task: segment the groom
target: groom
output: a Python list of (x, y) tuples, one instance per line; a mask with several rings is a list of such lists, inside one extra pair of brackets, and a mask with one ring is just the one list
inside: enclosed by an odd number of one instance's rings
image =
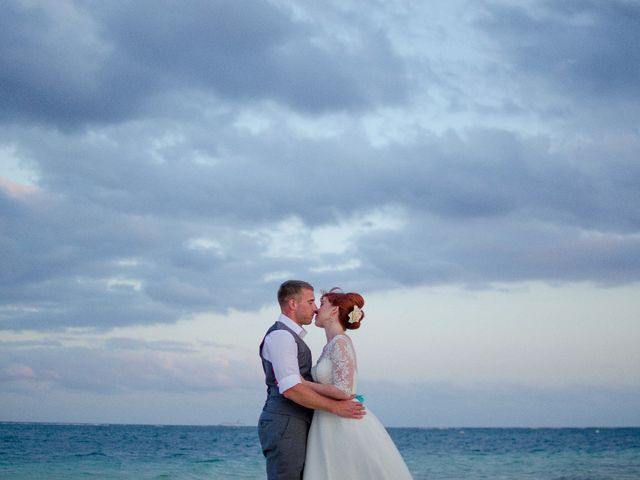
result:
[(301, 338), (307, 333), (302, 326), (310, 324), (317, 311), (313, 287), (307, 282), (296, 280), (288, 280), (281, 285), (278, 291), (278, 300), (281, 310), (279, 318), (268, 330), (259, 348), (267, 387), (267, 398), (259, 421), (258, 430), (261, 446), (267, 462), (268, 480), (301, 479), (305, 461), (307, 436), (312, 418), (314, 409), (321, 409), (346, 418), (359, 419), (365, 414), (362, 403), (349, 400), (336, 400), (320, 395), (301, 383), (300, 377), (312, 382), (311, 372), (312, 360), (310, 349)]

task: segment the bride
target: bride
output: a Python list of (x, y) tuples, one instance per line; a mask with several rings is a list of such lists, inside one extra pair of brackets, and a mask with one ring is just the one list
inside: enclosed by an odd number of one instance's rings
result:
[[(412, 479), (407, 466), (384, 427), (370, 411), (360, 421), (345, 419), (321, 410), (316, 410), (309, 432), (303, 480), (350, 479)], [(349, 399), (356, 393), (356, 379), (357, 365), (355, 351), (351, 340), (345, 333), (346, 329), (353, 330), (359, 328), (364, 317), (364, 299), (357, 293), (343, 293), (338, 289), (333, 289), (321, 296), (321, 305), (316, 315), (315, 325), (325, 330), (327, 342), (317, 363), (312, 369), (313, 383), (303, 379), (303, 383), (321, 394), (338, 399)]]

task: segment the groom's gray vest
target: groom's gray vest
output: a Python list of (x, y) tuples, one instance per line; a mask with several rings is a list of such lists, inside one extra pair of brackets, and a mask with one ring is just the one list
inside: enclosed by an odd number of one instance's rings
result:
[[(262, 353), (264, 342), (264, 338), (260, 345), (259, 351), (265, 376), (265, 380), (267, 387), (267, 398), (262, 411), (274, 413), (294, 416), (306, 421), (311, 422), (313, 414), (313, 410), (302, 406), (286, 398), (279, 392), (272, 364), (263, 357)], [(277, 321), (274, 325), (270, 327), (265, 336), (275, 330), (285, 330), (291, 333), (297, 345), (298, 353), (298, 363), (301, 375), (305, 380), (312, 381), (311, 372), (312, 359), (311, 352), (307, 345), (296, 333), (281, 322)]]

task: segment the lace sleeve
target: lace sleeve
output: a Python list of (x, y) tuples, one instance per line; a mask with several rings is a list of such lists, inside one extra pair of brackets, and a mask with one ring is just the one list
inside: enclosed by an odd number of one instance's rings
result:
[(354, 393), (355, 382), (356, 362), (355, 352), (349, 338), (345, 336), (340, 336), (335, 339), (330, 352), (329, 357), (331, 361), (332, 369), (332, 384), (339, 389), (349, 395)]

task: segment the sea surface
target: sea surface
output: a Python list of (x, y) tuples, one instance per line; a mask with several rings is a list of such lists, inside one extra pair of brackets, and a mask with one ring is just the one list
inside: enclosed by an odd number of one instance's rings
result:
[[(0, 423), (0, 479), (257, 479), (265, 479), (264, 464), (255, 427), (115, 425), (16, 423)], [(530, 429), (446, 429), (390, 428), (389, 432), (407, 463), (415, 479), (461, 479), (640, 480), (640, 428)]]

